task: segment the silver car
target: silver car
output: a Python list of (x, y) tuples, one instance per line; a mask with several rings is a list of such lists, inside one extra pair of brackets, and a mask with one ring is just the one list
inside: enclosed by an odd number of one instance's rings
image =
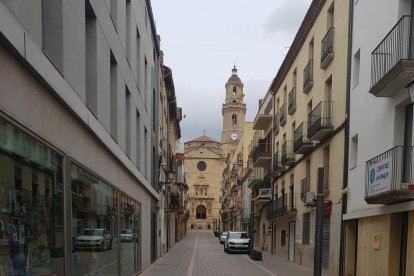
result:
[(111, 250), (112, 246), (112, 239), (110, 234), (108, 230), (104, 229), (84, 229), (83, 234), (77, 237), (75, 242), (75, 246), (77, 250), (88, 249), (97, 249), (101, 251), (105, 249)]
[(247, 252), (249, 249), (249, 244), (250, 240), (248, 237), (246, 232), (235, 232), (232, 231), (228, 232), (227, 237), (224, 243), (224, 251), (228, 253), (237, 252)]
[(224, 232), (222, 232), (219, 237), (220, 243), (220, 244), (224, 244), (225, 241), (227, 237), (228, 232), (226, 231)]

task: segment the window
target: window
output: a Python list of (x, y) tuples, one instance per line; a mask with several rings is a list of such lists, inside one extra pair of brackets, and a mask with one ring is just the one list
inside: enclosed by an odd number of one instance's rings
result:
[(303, 223), (302, 240), (302, 244), (305, 245), (309, 245), (310, 243), (310, 214), (309, 212), (303, 214)]
[(200, 171), (204, 171), (206, 168), (206, 163), (203, 161), (199, 161), (197, 164), (197, 169)]
[(352, 137), (351, 142), (350, 159), (350, 167), (351, 169), (357, 166), (358, 147), (358, 134), (356, 134), (356, 135)]
[(131, 2), (132, 1), (128, 0), (126, 2), (126, 43), (126, 51), (127, 61), (130, 62), (131, 54), (131, 24), (132, 26), (131, 17), (131, 12), (132, 14), (131, 7)]
[(237, 90), (237, 89), (234, 85), (233, 90), (233, 94), (236, 94)]
[(117, 1), (119, 0), (110, 0), (110, 15), (115, 28), (116, 30), (117, 28)]
[(117, 122), (118, 118), (117, 113), (117, 102), (118, 104), (117, 98), (117, 94), (118, 80), (117, 82), (118, 71), (117, 62), (111, 50), (110, 55), (110, 111), (111, 117), (110, 132), (112, 136), (116, 141), (117, 139)]
[(232, 125), (237, 125), (237, 115), (236, 114), (232, 114)]
[(42, 48), (46, 54), (57, 68), (61, 71), (63, 71), (63, 11), (62, 0), (42, 0), (41, 7), (42, 5)]
[(97, 27), (96, 16), (91, 5), (89, 1), (85, 1), (85, 52), (86, 86), (86, 103), (87, 107), (91, 110), (91, 112), (97, 115)]
[(282, 247), (286, 246), (286, 230), (281, 230), (281, 245)]
[(200, 206), (197, 206), (196, 211), (196, 219), (206, 219), (206, 207), (202, 205), (198, 205)]
[(136, 49), (136, 63), (137, 77), (136, 75), (137, 81), (137, 85), (139, 89), (140, 93), (141, 91), (141, 75), (140, 77), (141, 71), (141, 42), (139, 30), (137, 28), (136, 44), (137, 42)]
[[(94, 258), (96, 251), (104, 251), (106, 256), (112, 260), (105, 269), (105, 273), (116, 276), (118, 268), (117, 257), (118, 256), (117, 249), (120, 245), (118, 243), (118, 225), (117, 207), (118, 203), (118, 192), (113, 188), (87, 170), (73, 163), (71, 165), (72, 219), (72, 237), (75, 237), (72, 250), (73, 254), (73, 268), (77, 269), (85, 267), (86, 271), (92, 274), (101, 273), (99, 270), (99, 259)], [(82, 254), (83, 258), (76, 258), (79, 254), (80, 250)], [(96, 240), (101, 241), (96, 244)], [(79, 270), (75, 271), (79, 274)]]
[(125, 110), (125, 119), (126, 143), (126, 153), (130, 159), (131, 155), (131, 95), (127, 87), (125, 87), (126, 91), (125, 102), (126, 107)]
[(360, 64), (360, 49), (358, 49), (358, 51), (354, 54), (353, 63), (353, 82), (352, 80), (353, 88), (354, 88), (359, 84)]
[(141, 119), (139, 111), (137, 109), (136, 114), (136, 137), (137, 141), (136, 142), (137, 156), (137, 160), (136, 164), (138, 169), (142, 168), (141, 167), (141, 158), (142, 154), (141, 139)]

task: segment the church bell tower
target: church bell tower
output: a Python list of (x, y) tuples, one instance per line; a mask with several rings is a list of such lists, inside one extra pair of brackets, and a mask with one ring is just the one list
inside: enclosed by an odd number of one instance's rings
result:
[(226, 156), (227, 154), (235, 149), (237, 145), (243, 130), (245, 120), (246, 108), (246, 104), (242, 102), (244, 97), (243, 88), (243, 84), (237, 74), (237, 69), (235, 65), (232, 70), (232, 74), (225, 85), (226, 93), (225, 101), (222, 106), (223, 127), (222, 131), (221, 140), (223, 148), (223, 152)]

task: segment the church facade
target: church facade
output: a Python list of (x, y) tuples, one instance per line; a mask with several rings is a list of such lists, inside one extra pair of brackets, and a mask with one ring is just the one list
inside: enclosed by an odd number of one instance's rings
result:
[(222, 106), (223, 127), (220, 142), (205, 135), (193, 139), (184, 143), (184, 151), (186, 163), (185, 174), (186, 172), (186, 180), (189, 187), (188, 198), (189, 213), (190, 215), (187, 225), (188, 229), (216, 229), (221, 227), (221, 221), (220, 210), (222, 207), (222, 191), (223, 171), (226, 166), (226, 162), (233, 154), (242, 136), (245, 120), (246, 106), (243, 102), (243, 84), (238, 76), (236, 66), (232, 70), (232, 74), (225, 85), (225, 100)]

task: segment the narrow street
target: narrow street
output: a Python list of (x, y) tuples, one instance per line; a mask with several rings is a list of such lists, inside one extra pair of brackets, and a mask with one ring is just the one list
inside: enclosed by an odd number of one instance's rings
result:
[(185, 276), (224, 275), (251, 275), (294, 276), (298, 275), (303, 276), (312, 275), (312, 270), (299, 266), (290, 262), (265, 253), (263, 255), (263, 261), (252, 261), (247, 254), (235, 253), (237, 254), (228, 254), (224, 252), (223, 246), (213, 234), (211, 230), (193, 230), (188, 232), (186, 237), (175, 245), (170, 252), (159, 259), (145, 270), (141, 275), (146, 276), (161, 276), (165, 275), (172, 276)]

